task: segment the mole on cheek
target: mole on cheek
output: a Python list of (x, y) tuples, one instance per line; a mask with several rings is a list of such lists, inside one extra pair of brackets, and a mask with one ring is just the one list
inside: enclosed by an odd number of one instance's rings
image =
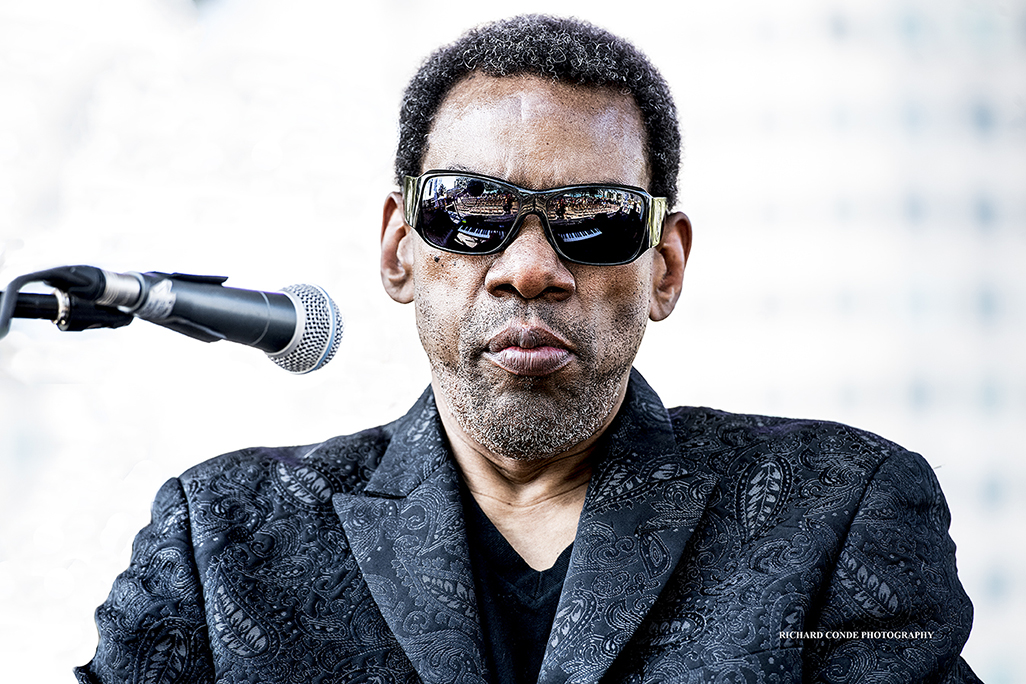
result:
[(440, 262), (440, 256), (435, 254), (433, 258), (436, 263)]

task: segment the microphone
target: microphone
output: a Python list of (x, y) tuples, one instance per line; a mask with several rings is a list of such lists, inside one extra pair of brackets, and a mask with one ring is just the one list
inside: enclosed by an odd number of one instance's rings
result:
[(4, 294), (0, 310), (0, 338), (5, 332), (10, 316), (16, 314), (17, 291), (27, 282), (41, 280), (68, 294), (68, 300), (87, 303), (95, 311), (135, 316), (205, 342), (212, 342), (223, 339), (261, 349), (275, 363), (289, 372), (303, 374), (320, 368), (331, 360), (341, 340), (344, 326), (337, 306), (321, 287), (303, 284), (288, 286), (280, 292), (265, 292), (223, 287), (226, 277), (154, 272), (115, 273), (90, 266), (70, 266), (23, 276), (13, 281)]

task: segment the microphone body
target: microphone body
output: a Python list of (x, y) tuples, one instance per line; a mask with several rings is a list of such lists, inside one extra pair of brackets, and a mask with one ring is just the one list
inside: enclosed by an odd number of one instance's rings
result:
[(117, 274), (105, 272), (106, 287), (97, 304), (116, 307), (137, 317), (207, 342), (226, 340), (255, 347), (267, 353), (279, 353), (288, 346), (296, 332), (298, 319), (296, 303), (286, 293), (269, 293), (220, 286), (224, 279), (217, 277), (171, 275), (154, 273), (140, 274)]
[(265, 352), (275, 363), (291, 372), (302, 374), (318, 369), (332, 359), (341, 339), (343, 326), (337, 306), (322, 288), (310, 285), (292, 285), (279, 292), (265, 292), (223, 287), (226, 277), (160, 273), (156, 272), (122, 274), (103, 271), (102, 293), (96, 299), (96, 305), (114, 307), (124, 312), (206, 342), (225, 340), (255, 347)]

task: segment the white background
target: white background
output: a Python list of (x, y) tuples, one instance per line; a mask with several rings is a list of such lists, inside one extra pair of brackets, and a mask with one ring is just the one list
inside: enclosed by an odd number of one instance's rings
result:
[(336, 360), (311, 376), (291, 377), (248, 347), (200, 343), (139, 321), (122, 330), (63, 333), (42, 321), (17, 321), (0, 346), (0, 646), (5, 681), (71, 681), (70, 667), (90, 659), (97, 638), (91, 615), (129, 559), (131, 538), (148, 520), (149, 503), (162, 482), (207, 457), (245, 446), (308, 443), (390, 421), (406, 410), (429, 380), (409, 308), (393, 304), (378, 285), (377, 246), (382, 201), (391, 188), (398, 100), (406, 82), (427, 52), (481, 21), (528, 10), (580, 15), (631, 39), (663, 70), (678, 100), (686, 147), (679, 206), (694, 220), (695, 240), (681, 304), (669, 321), (652, 325), (637, 364), (668, 405), (708, 405), (728, 410), (839, 420), (869, 429), (922, 453), (936, 469), (950, 503), (961, 578), (976, 607), (976, 624), (964, 656), (988, 683), (1026, 681), (1020, 646), (1026, 587), (1026, 478), (1020, 433), (1026, 416), (1026, 320), (1026, 3), (1021, 0), (634, 2), (365, 2), (241, 0), (0, 0), (0, 281), (50, 266), (85, 263), (116, 271), (157, 270), (230, 275), (229, 286), (270, 290), (301, 281), (325, 286), (346, 313), (347, 332)]

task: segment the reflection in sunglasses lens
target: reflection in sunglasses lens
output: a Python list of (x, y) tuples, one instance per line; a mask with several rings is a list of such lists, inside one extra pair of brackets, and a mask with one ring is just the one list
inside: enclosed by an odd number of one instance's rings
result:
[(514, 195), (500, 186), (479, 179), (457, 176), (443, 176), (429, 179), (422, 190), (419, 223), (428, 242), (440, 248), (472, 253), (485, 253), (495, 249), (503, 240), (513, 223), (516, 199)]
[(569, 192), (550, 199), (548, 216), (554, 239), (566, 257), (574, 260), (595, 263), (617, 263), (633, 258), (643, 245), (645, 236), (644, 213), (644, 199), (639, 195), (624, 190), (594, 188), (586, 190)]

